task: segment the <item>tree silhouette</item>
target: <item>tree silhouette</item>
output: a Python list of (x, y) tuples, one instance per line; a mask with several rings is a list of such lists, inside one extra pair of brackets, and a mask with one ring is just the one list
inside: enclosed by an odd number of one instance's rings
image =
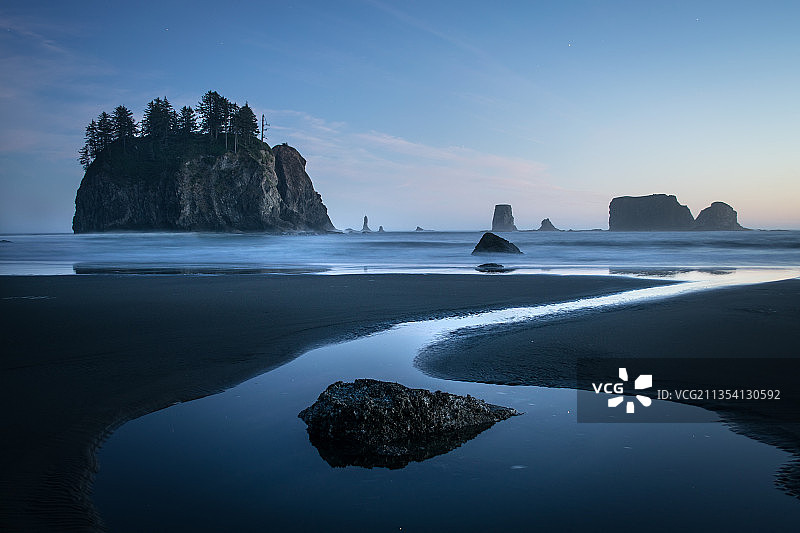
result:
[(259, 129), (257, 118), (247, 102), (240, 108), (233, 118), (233, 124), (234, 132), (242, 136), (245, 141), (249, 143), (250, 139), (257, 136)]
[(207, 91), (202, 97), (196, 108), (198, 114), (200, 118), (200, 129), (202, 133), (207, 133), (216, 139), (220, 133), (226, 132), (230, 115), (230, 108), (231, 104), (228, 99), (220, 95), (215, 91)]
[(126, 139), (131, 138), (136, 136), (138, 132), (138, 127), (134, 119), (133, 114), (129, 109), (121, 105), (115, 108), (111, 118), (112, 118), (112, 122), (113, 136), (114, 140), (122, 139), (123, 143), (123, 150), (126, 150)]
[(178, 113), (177, 124), (177, 131), (182, 134), (189, 134), (194, 132), (197, 128), (197, 123), (194, 110), (188, 106), (183, 106)]
[(104, 111), (98, 116), (96, 132), (97, 131), (98, 150), (97, 153), (109, 146), (114, 139), (114, 124), (111, 115), (110, 115)]
[(234, 134), (234, 149), (237, 151), (239, 140), (249, 145), (259, 132), (258, 120), (247, 102), (241, 107), (214, 91), (208, 91), (201, 98), (195, 110), (185, 105), (177, 113), (167, 98), (158, 97), (148, 103), (142, 118), (141, 125), (137, 124), (132, 112), (126, 107), (122, 105), (117, 106), (111, 115), (104, 111), (86, 127), (84, 145), (78, 150), (78, 160), (85, 171), (104, 149), (117, 140), (122, 140), (123, 151), (126, 150), (128, 140), (139, 135), (151, 137), (162, 142), (166, 146), (168, 138), (178, 133), (188, 135), (198, 130), (209, 135), (215, 139), (221, 134), (225, 134), (225, 149), (228, 150), (228, 133)]
[(172, 106), (166, 97), (164, 99), (158, 98), (148, 103), (143, 116), (142, 125), (142, 134), (149, 135), (156, 139), (160, 139), (166, 143), (166, 139), (171, 132), (175, 131), (177, 125), (178, 117)]
[(79, 151), (79, 155), (78, 160), (85, 170), (87, 170), (92, 161), (95, 159), (98, 152), (97, 122), (93, 119), (85, 129), (85, 144)]

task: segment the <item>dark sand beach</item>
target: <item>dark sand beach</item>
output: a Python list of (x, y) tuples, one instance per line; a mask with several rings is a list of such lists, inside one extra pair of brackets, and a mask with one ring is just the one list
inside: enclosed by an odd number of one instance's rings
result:
[[(109, 433), (127, 421), (173, 404), (218, 392), (278, 366), (316, 346), (375, 331), (403, 321), (508, 307), (549, 303), (655, 285), (660, 281), (584, 276), (377, 275), (336, 276), (280, 275), (202, 276), (118, 276), (0, 277), (0, 308), (3, 345), (0, 392), (3, 405), (3, 447), (0, 492), (0, 529), (11, 531), (93, 531), (99, 522), (90, 500), (91, 479), (96, 468), (95, 451)], [(747, 307), (747, 293), (739, 296), (738, 305)], [(763, 322), (767, 328), (773, 321), (771, 316)]]
[[(800, 279), (725, 288), (585, 314), (574, 314), (550, 320), (468, 331), (428, 348), (416, 358), (415, 365), (427, 374), (446, 379), (505, 384), (533, 385), (549, 387), (589, 388), (576, 380), (576, 363), (581, 358), (723, 358), (800, 358)], [(800, 407), (795, 396), (779, 402), (750, 405), (702, 400), (685, 402), (717, 411), (733, 430), (793, 453), (794, 459), (777, 473), (777, 487), (796, 497), (800, 497)], [(799, 375), (774, 376), (785, 387), (798, 390)], [(720, 364), (718, 388), (725, 388), (727, 360)], [(692, 388), (692, 376), (687, 376), (686, 387)]]

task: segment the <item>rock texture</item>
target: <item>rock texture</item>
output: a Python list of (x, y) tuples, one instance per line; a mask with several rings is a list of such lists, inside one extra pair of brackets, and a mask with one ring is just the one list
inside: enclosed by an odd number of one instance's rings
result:
[(116, 142), (101, 152), (89, 167), (77, 192), (73, 231), (77, 233), (129, 230), (148, 231), (242, 231), (265, 232), (302, 231), (326, 232), (335, 230), (328, 216), (326, 208), (305, 170), (306, 160), (293, 148), (285, 144), (272, 148), (254, 138), (245, 148), (240, 142), (236, 152), (223, 150), (225, 146), (198, 134), (164, 144), (146, 137), (128, 141), (126, 146)]
[(306, 161), (296, 149), (284, 143), (272, 148), (275, 161), (275, 172), (277, 179), (277, 189), (281, 200), (280, 221), (289, 223), (292, 229), (302, 230), (329, 231), (335, 230), (328, 215), (320, 194), (314, 189), (311, 179), (305, 170)]
[(514, 223), (511, 205), (505, 204), (499, 204), (495, 206), (492, 224), (492, 231), (503, 232), (516, 231), (517, 229)]
[(490, 232), (486, 232), (481, 238), (473, 250), (472, 255), (495, 253), (511, 253), (520, 254), (522, 253), (517, 246), (509, 241)]
[(688, 206), (679, 204), (675, 195), (657, 194), (647, 196), (635, 197), (626, 196), (612, 199), (609, 208), (609, 230), (614, 231), (680, 231), (693, 229), (694, 221)]
[(723, 202), (713, 202), (710, 206), (702, 210), (698, 215), (694, 224), (694, 229), (701, 231), (737, 231), (745, 229), (738, 223), (737, 216), (737, 212), (729, 205)]
[(562, 231), (554, 226), (551, 222), (549, 218), (544, 218), (546, 219), (543, 219), (540, 226), (537, 231)]
[(371, 230), (368, 225), (368, 218), (365, 214), (363, 221), (363, 225), (361, 231), (362, 233), (366, 233), (371, 232)]
[(422, 389), (411, 389), (399, 384), (368, 379), (358, 379), (352, 383), (336, 382), (321, 393), (315, 403), (297, 415), (306, 423), (311, 443), (317, 448), (322, 458), (333, 466), (349, 466), (402, 468), (412, 461), (420, 461), (450, 451), (498, 422), (519, 414), (516, 410), (490, 404), (470, 396), (459, 396), (439, 391), (433, 392)]

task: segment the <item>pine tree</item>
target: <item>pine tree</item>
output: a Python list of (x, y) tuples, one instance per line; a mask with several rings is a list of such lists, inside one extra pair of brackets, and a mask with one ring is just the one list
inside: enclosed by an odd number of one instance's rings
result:
[(247, 102), (246, 104), (239, 109), (233, 117), (232, 125), (234, 133), (242, 136), (245, 143), (248, 144), (252, 138), (257, 136), (259, 130), (258, 126), (258, 122), (255, 115)]
[(92, 120), (85, 130), (85, 144), (79, 151), (78, 161), (86, 171), (89, 166), (94, 160), (100, 151), (100, 143), (98, 133), (98, 125), (96, 121)]
[(93, 158), (89, 154), (89, 150), (88, 145), (84, 145), (79, 151), (79, 155), (78, 160), (82, 166), (85, 172), (93, 160)]
[(238, 135), (234, 129), (234, 118), (237, 114), (239, 110), (239, 106), (235, 103), (227, 102), (227, 106), (225, 120), (225, 149), (228, 150), (228, 133), (234, 134), (234, 150), (237, 150)]
[(124, 106), (120, 105), (115, 108), (112, 116), (113, 134), (114, 140), (122, 139), (123, 143), (123, 150), (126, 150), (126, 139), (128, 138), (135, 137), (138, 132), (138, 127), (134, 119), (132, 112)]
[(183, 106), (180, 111), (177, 118), (177, 131), (182, 134), (189, 134), (194, 132), (197, 128), (197, 123), (194, 110), (188, 106)]
[(143, 116), (142, 125), (142, 131), (143, 135), (148, 135), (166, 142), (166, 139), (170, 133), (174, 132), (177, 126), (178, 117), (172, 106), (165, 96), (165, 99), (157, 98), (148, 103)]
[(165, 135), (176, 131), (177, 129), (178, 114), (174, 109), (172, 105), (165, 96), (163, 100), (163, 104), (164, 108), (163, 111), (167, 122), (165, 130)]
[(216, 139), (219, 134), (227, 131), (227, 126), (230, 115), (230, 102), (224, 97), (220, 95), (215, 91), (209, 91), (202, 96), (197, 106), (196, 110), (200, 118), (200, 129), (202, 133), (207, 133)]
[(198, 130), (198, 116), (199, 120), (199, 130), (210, 135), (216, 140), (220, 134), (225, 134), (225, 148), (228, 149), (228, 133), (234, 134), (234, 148), (238, 148), (239, 136), (248, 145), (257, 136), (259, 131), (258, 122), (254, 113), (247, 102), (241, 108), (215, 91), (208, 91), (202, 97), (195, 110), (188, 106), (184, 106), (177, 113), (167, 98), (158, 97), (148, 103), (142, 119), (141, 125), (137, 125), (132, 112), (124, 106), (117, 106), (111, 115), (104, 111), (86, 127), (84, 145), (78, 150), (78, 161), (86, 170), (102, 151), (114, 142), (121, 139), (124, 151), (127, 139), (139, 135), (141, 126), (141, 134), (161, 141), (165, 146), (169, 137), (178, 133), (188, 135)]
[(114, 138), (114, 124), (111, 116), (104, 111), (98, 116), (96, 131), (97, 131), (98, 149), (98, 153), (110, 145)]

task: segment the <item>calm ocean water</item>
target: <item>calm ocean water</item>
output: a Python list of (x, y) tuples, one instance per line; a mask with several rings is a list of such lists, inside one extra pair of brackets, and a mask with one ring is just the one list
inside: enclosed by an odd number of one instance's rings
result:
[(199, 273), (318, 272), (322, 273), (389, 272), (471, 272), (478, 263), (493, 261), (518, 268), (518, 272), (536, 272), (542, 269), (587, 269), (601, 273), (640, 269), (770, 267), (800, 267), (800, 231), (704, 232), (663, 232), (617, 233), (595, 231), (591, 232), (518, 232), (502, 235), (518, 245), (525, 254), (517, 256), (470, 256), (482, 232), (396, 232), (361, 234), (289, 235), (190, 233), (130, 233), (79, 235), (63, 234), (1, 235), (0, 251), (0, 274), (23, 275), (130, 272), (135, 273)]

